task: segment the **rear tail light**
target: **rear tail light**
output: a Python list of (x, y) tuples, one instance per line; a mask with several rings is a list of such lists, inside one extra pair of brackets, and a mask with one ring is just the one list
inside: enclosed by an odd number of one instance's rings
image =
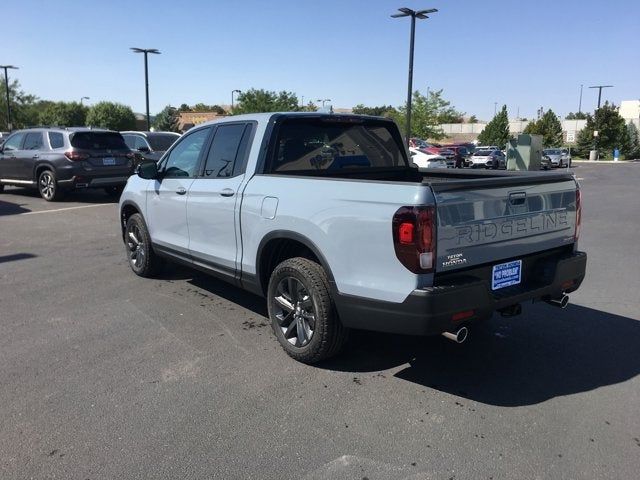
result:
[(578, 241), (580, 233), (581, 223), (581, 193), (580, 189), (576, 189), (576, 216), (575, 237), (575, 241)]
[(133, 152), (129, 152), (125, 154), (126, 158), (130, 159), (134, 159), (135, 158), (135, 154)]
[(395, 253), (402, 264), (413, 273), (429, 273), (433, 271), (435, 263), (435, 248), (436, 244), (435, 227), (435, 210), (433, 206), (420, 206), (416, 207), (402, 207), (395, 214), (393, 218), (392, 230)]
[(81, 161), (89, 159), (89, 155), (85, 153), (82, 153), (71, 150), (69, 150), (64, 153), (64, 154), (69, 160), (74, 161)]

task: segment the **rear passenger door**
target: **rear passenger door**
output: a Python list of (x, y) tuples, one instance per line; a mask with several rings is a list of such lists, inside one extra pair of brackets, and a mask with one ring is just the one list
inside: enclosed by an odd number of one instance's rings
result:
[(43, 132), (30, 132), (26, 134), (23, 149), (17, 153), (16, 178), (20, 180), (34, 180), (35, 164), (38, 160), (44, 148)]
[(189, 260), (189, 232), (187, 226), (187, 194), (199, 171), (200, 163), (212, 129), (211, 127), (204, 127), (193, 131), (183, 137), (176, 143), (160, 165), (158, 179), (149, 183), (147, 194), (147, 212), (146, 219), (152, 241), (157, 248), (175, 256)]
[(240, 189), (245, 177), (246, 163), (249, 153), (250, 141), (253, 135), (254, 123), (226, 123), (217, 127), (201, 172), (191, 185), (187, 206), (187, 219), (190, 236), (189, 249), (194, 263), (207, 267), (224, 276), (231, 277), (236, 275), (240, 246), (239, 221)]

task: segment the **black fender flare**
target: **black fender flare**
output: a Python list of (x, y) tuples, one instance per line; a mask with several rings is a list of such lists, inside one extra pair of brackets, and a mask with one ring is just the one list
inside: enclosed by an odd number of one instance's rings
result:
[(259, 288), (263, 293), (266, 289), (266, 285), (262, 283), (261, 260), (264, 248), (271, 240), (280, 239), (292, 240), (301, 243), (313, 253), (320, 263), (327, 275), (332, 293), (337, 291), (335, 280), (328, 262), (325, 257), (315, 243), (308, 238), (296, 232), (285, 230), (274, 230), (265, 235), (262, 239), (258, 247), (256, 257), (256, 279)]

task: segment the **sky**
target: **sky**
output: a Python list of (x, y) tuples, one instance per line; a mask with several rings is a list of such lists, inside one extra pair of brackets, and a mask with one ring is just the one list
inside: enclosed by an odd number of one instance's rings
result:
[(23, 0), (3, 2), (0, 12), (3, 33), (0, 45), (0, 64), (15, 64), (20, 70), (10, 72), (27, 92), (49, 100), (79, 101), (82, 96), (90, 97), (89, 104), (106, 99), (130, 105), (137, 113), (145, 110), (143, 55), (131, 53), (129, 47), (156, 48), (163, 53), (149, 57), (150, 109), (153, 115), (165, 106), (185, 103), (230, 104), (231, 90), (255, 88), (292, 91), (305, 100), (330, 99), (334, 107), (351, 107), (357, 104), (399, 106), (406, 100), (410, 20), (390, 18), (398, 7), (437, 8), (438, 12), (416, 24), (414, 88), (426, 93), (427, 89), (443, 89), (443, 95), (459, 110), (486, 120), (493, 116), (495, 102), (508, 106), (510, 117), (534, 117), (539, 106), (563, 115), (578, 110), (580, 84), (584, 85), (582, 111), (592, 111), (597, 103), (597, 91), (586, 87), (601, 84), (615, 85), (603, 91), (603, 99), (619, 104), (621, 100), (640, 99), (640, 0), (527, 0), (248, 0), (170, 1)]

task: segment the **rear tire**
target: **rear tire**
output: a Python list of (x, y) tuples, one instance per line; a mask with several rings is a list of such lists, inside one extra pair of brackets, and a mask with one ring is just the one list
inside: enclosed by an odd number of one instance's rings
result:
[(149, 233), (141, 214), (132, 214), (127, 221), (125, 229), (124, 240), (128, 262), (134, 273), (142, 277), (148, 278), (152, 277), (158, 273), (162, 266), (163, 262), (161, 258), (157, 256), (153, 250)]
[(288, 355), (302, 363), (313, 364), (336, 355), (342, 350), (348, 338), (348, 329), (344, 327), (339, 319), (330, 295), (329, 284), (326, 273), (320, 265), (306, 258), (296, 257), (284, 261), (277, 266), (270, 277), (267, 296), (269, 315), (276, 338)]
[(38, 177), (38, 191), (43, 199), (50, 202), (57, 201), (63, 198), (64, 193), (58, 184), (55, 173), (51, 170), (46, 169), (46, 170), (41, 171)]

